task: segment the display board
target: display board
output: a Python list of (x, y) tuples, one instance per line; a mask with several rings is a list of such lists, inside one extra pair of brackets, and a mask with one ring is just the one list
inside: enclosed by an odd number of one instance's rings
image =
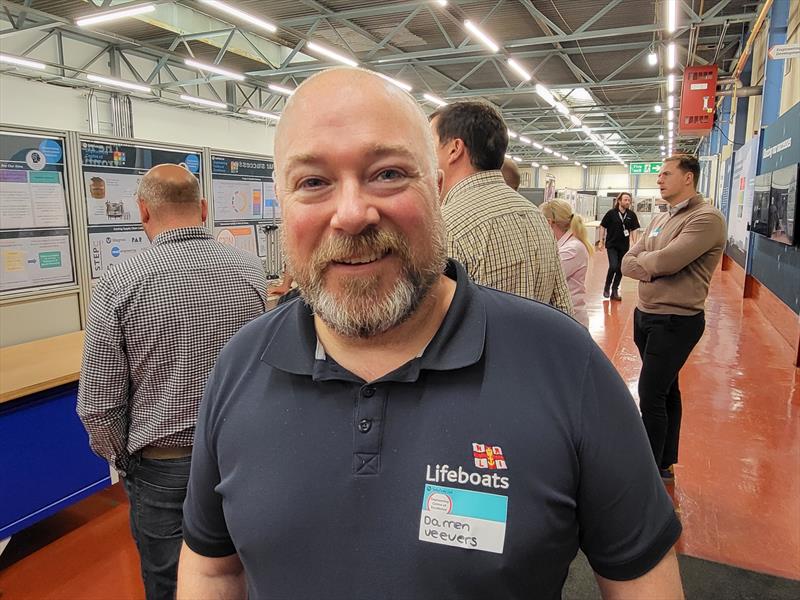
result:
[(201, 173), (201, 157), (198, 151), (152, 147), (130, 143), (115, 143), (99, 140), (82, 140), (81, 145), (81, 166), (88, 227), (90, 271), (93, 279), (99, 278), (108, 267), (134, 255), (150, 245), (142, 227), (136, 197), (139, 182), (148, 169), (160, 164), (178, 164), (193, 173), (199, 180)]
[(749, 240), (748, 226), (751, 220), (759, 143), (759, 136), (756, 135), (745, 144), (740, 147), (734, 155), (729, 195), (728, 224), (728, 238), (725, 252), (745, 269)]
[(213, 208), (213, 235), (219, 241), (257, 255), (264, 261), (267, 274), (278, 277), (282, 269), (282, 264), (277, 231), (280, 214), (274, 190), (273, 174), (274, 166), (272, 161), (265, 158), (240, 157), (211, 153), (212, 200)]
[(64, 150), (65, 140), (59, 137), (42, 136), (0, 131), (0, 292), (14, 292), (29, 289), (75, 283), (66, 185)]

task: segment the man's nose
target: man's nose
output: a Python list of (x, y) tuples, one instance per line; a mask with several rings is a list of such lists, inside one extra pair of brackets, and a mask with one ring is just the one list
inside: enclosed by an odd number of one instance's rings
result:
[(331, 220), (331, 227), (350, 235), (355, 235), (372, 225), (376, 225), (381, 218), (373, 199), (361, 187), (358, 181), (342, 181), (337, 191), (336, 210)]

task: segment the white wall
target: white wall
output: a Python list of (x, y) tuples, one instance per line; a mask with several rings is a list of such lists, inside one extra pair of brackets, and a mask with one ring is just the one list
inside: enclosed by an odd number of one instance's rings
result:
[(273, 156), (275, 127), (262, 122), (254, 122), (211, 114), (194, 110), (168, 106), (154, 102), (134, 99), (132, 103), (134, 137), (139, 139), (159, 141), (266, 155)]
[(12, 76), (0, 75), (0, 122), (7, 124), (54, 129), (88, 132), (88, 91), (84, 90), (35, 82)]
[[(273, 152), (275, 127), (263, 122), (238, 119), (187, 108), (180, 108), (134, 98), (132, 102), (134, 135), (136, 139), (156, 141), (252, 153), (271, 156)], [(89, 133), (89, 116), (88, 90), (77, 89), (30, 81), (17, 77), (0, 75), (0, 123), (52, 129), (71, 130)]]

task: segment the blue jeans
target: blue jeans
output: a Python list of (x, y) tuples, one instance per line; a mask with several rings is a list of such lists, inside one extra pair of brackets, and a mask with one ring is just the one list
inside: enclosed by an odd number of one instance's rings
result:
[(139, 552), (141, 569), (147, 600), (174, 600), (176, 591), (177, 567), (182, 541), (182, 509), (189, 477), (191, 457), (159, 460), (143, 458), (138, 454), (131, 457), (127, 473), (123, 481), (130, 503), (130, 513), (131, 531)]

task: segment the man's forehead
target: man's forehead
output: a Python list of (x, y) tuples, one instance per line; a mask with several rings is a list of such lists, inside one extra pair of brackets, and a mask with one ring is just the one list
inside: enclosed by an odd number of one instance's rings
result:
[[(290, 153), (286, 160), (287, 167), (309, 164), (315, 164), (329, 161), (339, 155), (339, 146), (334, 142), (329, 144), (327, 140), (318, 140), (318, 143), (313, 143), (314, 147), (306, 149), (297, 148), (298, 152)], [(363, 144), (357, 147), (357, 153), (367, 160), (374, 160), (386, 157), (394, 157), (415, 160), (419, 157), (406, 143), (399, 143), (395, 144), (372, 141)]]

